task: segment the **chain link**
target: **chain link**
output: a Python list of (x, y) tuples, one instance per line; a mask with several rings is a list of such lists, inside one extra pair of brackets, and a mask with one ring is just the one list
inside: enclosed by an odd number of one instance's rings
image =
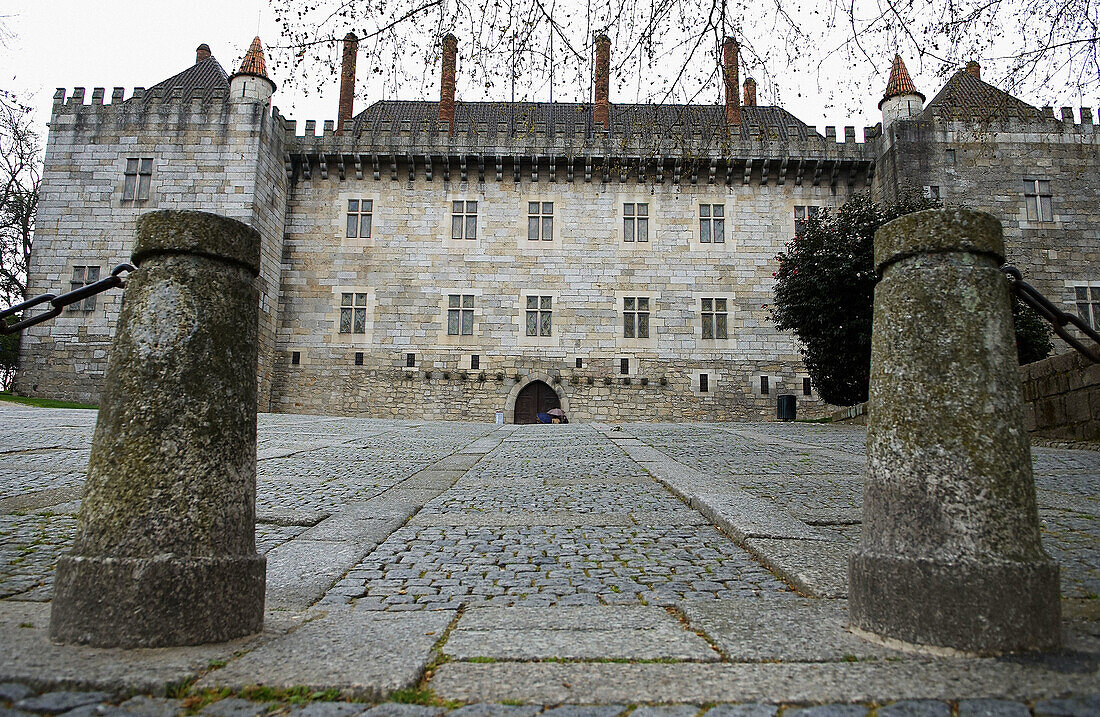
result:
[(1079, 317), (1062, 311), (1023, 279), (1018, 267), (1005, 263), (1001, 268), (1008, 278), (1012, 292), (1021, 300), (1033, 308), (1044, 318), (1051, 323), (1056, 334), (1068, 344), (1094, 363), (1100, 363), (1100, 349), (1088, 347), (1066, 329), (1066, 324), (1071, 324), (1100, 347), (1100, 335)]
[[(10, 334), (18, 332), (24, 328), (48, 321), (60, 315), (65, 307), (113, 288), (123, 288), (126, 280), (121, 275), (136, 270), (132, 265), (125, 263), (117, 265), (108, 277), (60, 295), (50, 294), (43, 294), (6, 309), (0, 310), (0, 334)], [(29, 317), (10, 325), (6, 322), (6, 318), (48, 302), (50, 306), (49, 310), (35, 316)]]

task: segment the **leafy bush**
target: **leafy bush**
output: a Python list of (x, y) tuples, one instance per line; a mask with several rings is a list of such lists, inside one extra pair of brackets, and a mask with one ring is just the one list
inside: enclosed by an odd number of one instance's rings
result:
[[(873, 235), (880, 226), (902, 215), (940, 206), (938, 202), (907, 191), (892, 206), (874, 203), (869, 194), (857, 194), (833, 213), (827, 211), (817, 218), (808, 219), (783, 253), (779, 253), (772, 317), (777, 329), (793, 331), (801, 341), (804, 364), (820, 396), (831, 405), (852, 405), (868, 400), (874, 287), (878, 278), (874, 269)], [(1049, 328), (1037, 313), (1014, 299), (1013, 308), (1019, 360), (1023, 364), (1046, 356), (1051, 349)]]

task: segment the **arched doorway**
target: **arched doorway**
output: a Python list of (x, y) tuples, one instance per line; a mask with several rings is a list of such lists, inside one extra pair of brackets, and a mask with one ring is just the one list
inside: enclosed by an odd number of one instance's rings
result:
[(549, 411), (551, 409), (560, 407), (560, 402), (557, 393), (548, 385), (542, 381), (535, 380), (525, 386), (519, 393), (515, 401), (514, 424), (530, 424), (537, 423), (537, 413)]

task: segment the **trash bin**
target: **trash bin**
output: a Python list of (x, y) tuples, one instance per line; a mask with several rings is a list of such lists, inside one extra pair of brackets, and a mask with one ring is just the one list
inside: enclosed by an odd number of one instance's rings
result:
[(777, 411), (777, 419), (781, 421), (793, 421), (796, 417), (796, 396), (792, 394), (784, 394), (778, 396)]

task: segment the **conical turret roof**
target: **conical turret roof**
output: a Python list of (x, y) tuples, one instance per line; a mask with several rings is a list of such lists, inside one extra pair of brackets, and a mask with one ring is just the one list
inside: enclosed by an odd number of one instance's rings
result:
[(266, 68), (266, 64), (261, 41), (257, 35), (253, 40), (249, 49), (245, 55), (240, 68), (237, 74), (244, 74), (257, 76), (269, 79)]
[(911, 94), (919, 96), (923, 102), (925, 98), (916, 88), (900, 55), (896, 54), (893, 61), (885, 94), (879, 104), (880, 108), (882, 103), (894, 97)]

